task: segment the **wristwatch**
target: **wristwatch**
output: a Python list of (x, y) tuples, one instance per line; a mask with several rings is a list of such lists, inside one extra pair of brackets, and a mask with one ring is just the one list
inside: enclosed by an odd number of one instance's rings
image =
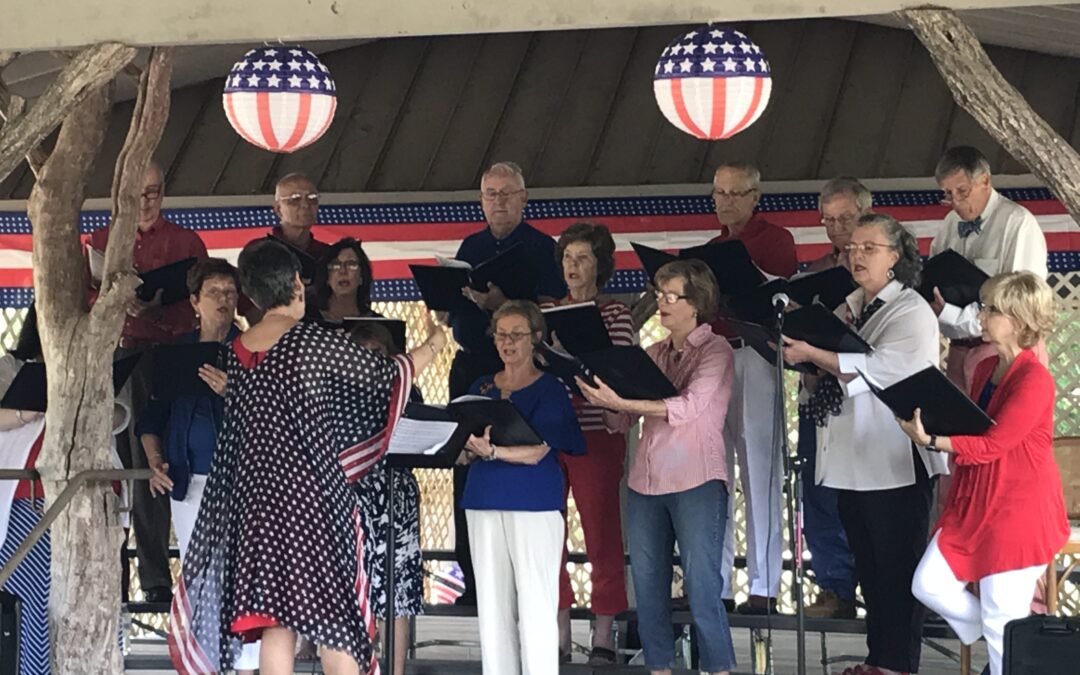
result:
[(487, 461), (494, 461), (497, 457), (496, 458), (497, 452), (497, 446), (494, 444), (489, 444), (491, 448), (491, 454), (484, 459)]
[(938, 449), (936, 446), (938, 436), (931, 434), (929, 441), (926, 447), (928, 450), (937, 451)]

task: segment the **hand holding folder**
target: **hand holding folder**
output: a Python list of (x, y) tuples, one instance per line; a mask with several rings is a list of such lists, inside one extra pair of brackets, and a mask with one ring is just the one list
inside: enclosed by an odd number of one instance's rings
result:
[(536, 280), (524, 245), (518, 243), (492, 258), (474, 267), (461, 261), (443, 259), (443, 264), (435, 266), (425, 265), (410, 265), (414, 280), (427, 307), (436, 311), (460, 311), (472, 306), (472, 302), (463, 296), (461, 290), (467, 287), (479, 292), (489, 292), (489, 283), (499, 288), (508, 299), (518, 299), (535, 300)]
[(952, 249), (946, 250), (930, 258), (923, 267), (920, 284), (917, 290), (927, 301), (932, 303), (934, 299), (933, 289), (937, 287), (946, 302), (961, 308), (979, 301), (981, 285), (990, 277), (971, 262)]
[(553, 333), (567, 353), (574, 355), (602, 350), (612, 347), (610, 337), (599, 310), (594, 302), (546, 308), (542, 310), (548, 331), (549, 338)]
[(208, 397), (216, 394), (199, 374), (200, 368), (206, 364), (218, 369), (223, 369), (225, 346), (218, 342), (199, 342), (195, 343), (155, 345), (151, 353), (152, 362), (151, 391), (153, 399), (167, 401), (186, 396)]
[(916, 409), (921, 409), (923, 427), (927, 433), (942, 436), (965, 435), (981, 435), (995, 422), (936, 367), (932, 365), (888, 387), (883, 387), (861, 370), (857, 373), (866, 381), (874, 395), (886, 405), (900, 419), (911, 420)]
[(161, 306), (167, 306), (185, 300), (189, 297), (187, 282), (187, 274), (197, 261), (195, 257), (191, 257), (138, 274), (142, 283), (137, 292), (137, 297), (144, 302), (150, 302), (160, 290), (161, 293)]
[(679, 392), (644, 350), (637, 346), (615, 346), (598, 351), (573, 355), (558, 351), (548, 344), (542, 343), (537, 346), (545, 361), (543, 369), (555, 375), (576, 393), (580, 393), (575, 378), (579, 378), (595, 387), (594, 375), (598, 377), (622, 398), (632, 400), (659, 400), (676, 396)]

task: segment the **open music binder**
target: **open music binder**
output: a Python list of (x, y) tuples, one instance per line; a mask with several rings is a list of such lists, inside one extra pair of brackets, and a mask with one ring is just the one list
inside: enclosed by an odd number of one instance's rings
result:
[(487, 292), (489, 283), (499, 287), (508, 299), (521, 299), (534, 300), (536, 281), (525, 246), (519, 243), (474, 267), (464, 262), (452, 259), (440, 259), (440, 265), (409, 265), (414, 280), (427, 307), (436, 311), (459, 311), (473, 304), (461, 294), (461, 289), (467, 287), (482, 292)]
[(883, 387), (864, 372), (858, 371), (859, 376), (866, 381), (874, 395), (886, 405), (900, 419), (909, 420), (913, 417), (915, 408), (920, 408), (923, 427), (927, 433), (941, 436), (964, 435), (978, 435), (984, 433), (994, 422), (983, 410), (954, 384), (935, 366), (930, 366), (888, 387)]
[(215, 394), (210, 387), (198, 375), (199, 368), (205, 364), (222, 369), (226, 347), (218, 342), (201, 342), (197, 343), (155, 345), (150, 355), (152, 360), (151, 389), (153, 398), (159, 400), (172, 400), (185, 396), (210, 396)]
[(187, 274), (197, 261), (195, 257), (191, 257), (138, 274), (143, 283), (137, 290), (137, 297), (145, 302), (151, 300), (159, 290), (162, 292), (161, 305), (166, 306), (188, 299), (189, 295), (187, 284)]
[(946, 250), (930, 258), (923, 266), (920, 284), (916, 291), (929, 302), (933, 301), (933, 289), (937, 287), (945, 301), (953, 305), (964, 307), (980, 300), (980, 288), (990, 276), (957, 252), (951, 249)]
[(574, 355), (559, 351), (542, 342), (538, 347), (545, 360), (543, 369), (555, 375), (576, 393), (581, 393), (574, 378), (578, 377), (593, 385), (597, 376), (623, 398), (635, 400), (659, 400), (676, 396), (679, 392), (646, 352), (638, 346), (615, 346), (598, 351)]
[(602, 350), (613, 346), (599, 310), (594, 301), (580, 304), (553, 307), (542, 310), (547, 328), (547, 339), (553, 333), (567, 352), (574, 355)]

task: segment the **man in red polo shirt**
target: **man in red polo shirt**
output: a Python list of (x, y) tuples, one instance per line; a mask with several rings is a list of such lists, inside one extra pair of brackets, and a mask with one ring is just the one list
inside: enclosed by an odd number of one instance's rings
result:
[(271, 235), (310, 255), (317, 260), (329, 249), (329, 245), (314, 238), (310, 229), (315, 224), (319, 205), (319, 195), (313, 182), (301, 173), (292, 173), (281, 178), (276, 185), (273, 209), (280, 220), (280, 225), (273, 228)]
[[(192, 257), (202, 259), (207, 257), (207, 249), (196, 233), (168, 221), (161, 214), (164, 185), (163, 171), (153, 162), (147, 170), (141, 195), (139, 221), (134, 246), (134, 269), (141, 273)], [(135, 481), (133, 488), (133, 522), (135, 531), (140, 582), (147, 602), (164, 602), (170, 600), (172, 583), (168, 554), (170, 528), (169, 499), (154, 499), (145, 481)], [(186, 300), (163, 307), (160, 292), (149, 301), (133, 300), (129, 306), (117, 351), (117, 358), (149, 348), (155, 344), (172, 342), (196, 327), (194, 309)], [(131, 396), (131, 412), (135, 419), (139, 417), (149, 397), (150, 376), (149, 359), (142, 359), (121, 394)], [(117, 450), (125, 466), (132, 468), (147, 468), (146, 458), (132, 425), (117, 437)], [(92, 233), (88, 241), (87, 256), (96, 256), (90, 249), (103, 254), (108, 241), (109, 227), (104, 227)]]
[[(782, 551), (781, 518), (782, 512), (781, 489), (784, 466), (775, 452), (772, 413), (776, 389), (774, 367), (736, 336), (721, 319), (714, 323), (714, 331), (728, 338), (735, 352), (735, 373), (724, 433), (730, 476), (734, 476), (734, 466), (737, 457), (746, 508), (747, 567), (750, 583), (750, 599), (737, 608), (740, 613), (764, 613), (771, 607), (774, 612), (780, 585)], [(715, 171), (712, 194), (721, 232), (709, 243), (742, 240), (755, 264), (764, 272), (775, 277), (790, 277), (797, 271), (797, 262), (794, 238), (788, 230), (770, 222), (755, 211), (761, 196), (759, 170), (751, 164), (731, 162), (722, 165)], [(724, 569), (732, 570), (735, 550), (734, 527), (728, 527), (724, 547)], [(725, 580), (724, 599), (729, 608), (733, 605), (732, 571)], [(733, 514), (735, 499), (728, 501)]]

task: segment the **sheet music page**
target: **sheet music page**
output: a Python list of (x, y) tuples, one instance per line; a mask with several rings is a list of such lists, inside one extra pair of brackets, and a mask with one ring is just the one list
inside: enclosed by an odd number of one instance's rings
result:
[(462, 268), (463, 269), (472, 270), (473, 266), (467, 262), (453, 258), (449, 258), (439, 255), (435, 255), (436, 260), (438, 265), (444, 267)]
[(388, 454), (422, 455), (433, 455), (448, 442), (458, 426), (456, 422), (448, 421), (429, 421), (400, 418), (395, 426), (387, 451)]

